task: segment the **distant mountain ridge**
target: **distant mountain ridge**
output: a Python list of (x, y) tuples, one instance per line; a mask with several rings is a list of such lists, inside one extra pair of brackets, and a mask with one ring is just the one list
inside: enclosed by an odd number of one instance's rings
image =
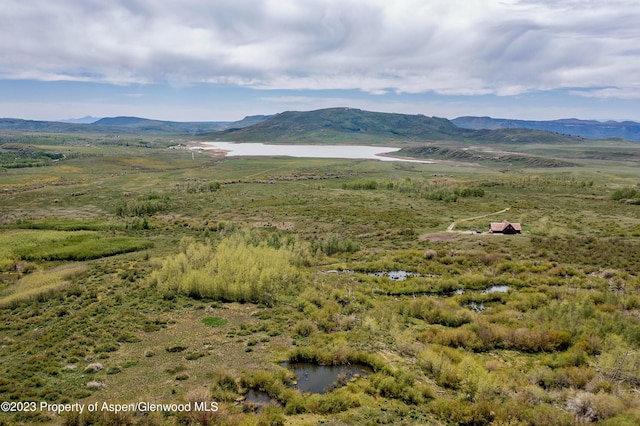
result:
[(86, 117), (77, 118), (73, 118), (60, 120), (56, 120), (56, 121), (64, 123), (83, 124), (91, 124), (101, 119), (98, 117), (88, 116), (84, 116)]
[(227, 128), (232, 122), (178, 122), (148, 119), (138, 117), (121, 116), (117, 117), (107, 117), (99, 120), (92, 124), (96, 126), (125, 128), (147, 133), (180, 133), (195, 134), (213, 131), (218, 131)]
[(496, 143), (579, 143), (581, 138), (593, 138), (597, 139), (614, 137), (640, 141), (640, 123), (630, 122), (602, 122), (587, 120), (569, 119), (550, 121), (536, 121), (497, 119), (486, 117), (460, 117), (451, 121), (444, 118), (392, 113), (371, 112), (353, 108), (342, 107), (308, 111), (288, 111), (269, 116), (265, 115), (248, 116), (239, 121), (185, 122), (167, 121), (125, 116), (101, 118), (92, 123), (76, 123), (0, 118), (0, 130), (61, 133), (92, 133), (170, 135), (196, 136), (199, 140), (215, 140), (245, 142), (306, 143), (365, 143), (446, 141)]
[(342, 143), (346, 142), (383, 143), (392, 141), (401, 142), (449, 141), (470, 142), (474, 141), (514, 143), (524, 143), (539, 142), (543, 143), (570, 142), (579, 142), (574, 138), (541, 131), (516, 129), (512, 130), (473, 130), (460, 128), (450, 121), (443, 118), (391, 113), (371, 112), (353, 108), (331, 108), (312, 111), (289, 111), (278, 114), (256, 124), (240, 129), (232, 129), (200, 136), (204, 139), (209, 138), (222, 141), (294, 143)]
[(378, 137), (385, 138), (411, 140), (430, 138), (444, 138), (456, 133), (460, 130), (447, 119), (417, 115), (370, 112), (352, 108), (330, 108), (313, 111), (287, 111), (272, 116), (268, 119), (241, 129), (230, 129), (215, 135), (217, 139), (233, 141), (268, 141), (285, 142), (323, 140), (327, 142), (333, 140), (338, 142), (346, 138), (353, 139)]
[(493, 130), (500, 129), (528, 129), (539, 130), (593, 139), (609, 138), (611, 137), (622, 138), (635, 141), (640, 141), (640, 123), (629, 121), (618, 122), (616, 121), (608, 121), (582, 120), (573, 118), (545, 121), (538, 121), (492, 118), (486, 117), (464, 116), (453, 119), (452, 122), (456, 125), (463, 128), (476, 130), (483, 129)]
[(240, 128), (254, 124), (268, 118), (268, 116), (248, 116), (239, 121), (231, 122), (226, 121), (204, 122), (180, 122), (155, 120), (137, 117), (109, 117), (98, 119), (90, 123), (78, 122), (85, 119), (58, 121), (47, 121), (27, 120), (11, 118), (0, 118), (0, 130), (17, 131), (75, 133), (90, 132), (107, 133), (120, 133), (135, 134), (139, 133), (158, 134), (197, 134), (215, 132), (230, 128)]

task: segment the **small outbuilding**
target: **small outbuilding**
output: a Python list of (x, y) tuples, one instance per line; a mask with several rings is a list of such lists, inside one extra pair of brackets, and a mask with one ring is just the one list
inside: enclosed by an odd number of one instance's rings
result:
[(509, 221), (505, 220), (501, 222), (491, 223), (490, 222), (489, 233), (512, 234), (517, 234), (521, 233), (521, 227), (520, 223), (510, 223)]

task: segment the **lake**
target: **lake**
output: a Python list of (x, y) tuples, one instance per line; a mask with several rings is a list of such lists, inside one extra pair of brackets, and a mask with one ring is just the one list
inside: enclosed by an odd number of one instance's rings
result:
[(399, 148), (376, 146), (352, 145), (276, 145), (260, 143), (205, 142), (201, 146), (195, 149), (215, 150), (224, 151), (226, 156), (232, 157), (237, 156), (263, 156), (272, 157), (283, 156), (301, 158), (328, 158), (351, 159), (372, 159), (382, 161), (395, 161), (412, 162), (432, 164), (434, 161), (409, 159), (396, 157), (386, 156), (387, 155), (399, 151)]

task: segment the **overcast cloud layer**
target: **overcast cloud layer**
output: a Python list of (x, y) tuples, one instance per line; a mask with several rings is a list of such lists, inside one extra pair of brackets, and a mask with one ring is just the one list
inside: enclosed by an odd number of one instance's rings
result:
[(468, 95), (483, 94), (512, 95), (531, 91), (567, 88), (586, 96), (619, 97), (640, 97), (640, 6), (637, 0), (418, 0), (240, 0), (4, 0), (1, 8), (0, 79), (16, 79), (93, 81), (119, 84), (142, 83), (168, 83), (179, 86), (200, 83), (219, 83), (266, 89), (359, 89), (373, 94), (391, 91), (410, 93), (427, 92)]

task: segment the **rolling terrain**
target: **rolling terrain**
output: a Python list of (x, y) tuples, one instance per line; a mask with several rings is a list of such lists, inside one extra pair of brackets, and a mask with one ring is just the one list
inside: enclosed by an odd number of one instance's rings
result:
[(259, 123), (240, 129), (231, 129), (212, 134), (202, 135), (203, 139), (243, 142), (268, 141), (274, 143), (364, 143), (375, 144), (395, 142), (407, 144), (419, 142), (441, 141), (462, 142), (469, 143), (475, 141), (487, 143), (507, 142), (512, 143), (562, 143), (579, 142), (579, 138), (532, 130), (472, 130), (460, 128), (447, 119), (428, 116), (372, 112), (351, 108), (331, 108), (322, 110), (302, 112), (290, 111), (277, 114)]
[[(309, 158), (234, 158), (187, 148), (202, 137), (158, 133), (137, 120), (121, 119), (114, 128), (133, 127), (132, 133), (2, 131), (0, 135), (0, 401), (9, 402), (0, 414), (0, 424), (133, 425), (500, 425), (635, 425), (640, 423), (640, 242), (640, 143), (617, 140), (596, 141), (532, 131), (459, 129), (445, 119), (335, 109), (309, 113), (282, 113), (245, 129), (218, 133), (267, 142), (390, 143), (404, 154), (437, 159), (433, 164)], [(304, 391), (315, 371), (328, 372), (357, 367), (357, 374), (339, 373), (329, 386)], [(522, 224), (521, 235), (493, 235), (486, 232), (489, 222), (505, 220)], [(58, 404), (98, 405), (96, 411), (57, 410)], [(154, 411), (138, 403), (167, 405)]]

